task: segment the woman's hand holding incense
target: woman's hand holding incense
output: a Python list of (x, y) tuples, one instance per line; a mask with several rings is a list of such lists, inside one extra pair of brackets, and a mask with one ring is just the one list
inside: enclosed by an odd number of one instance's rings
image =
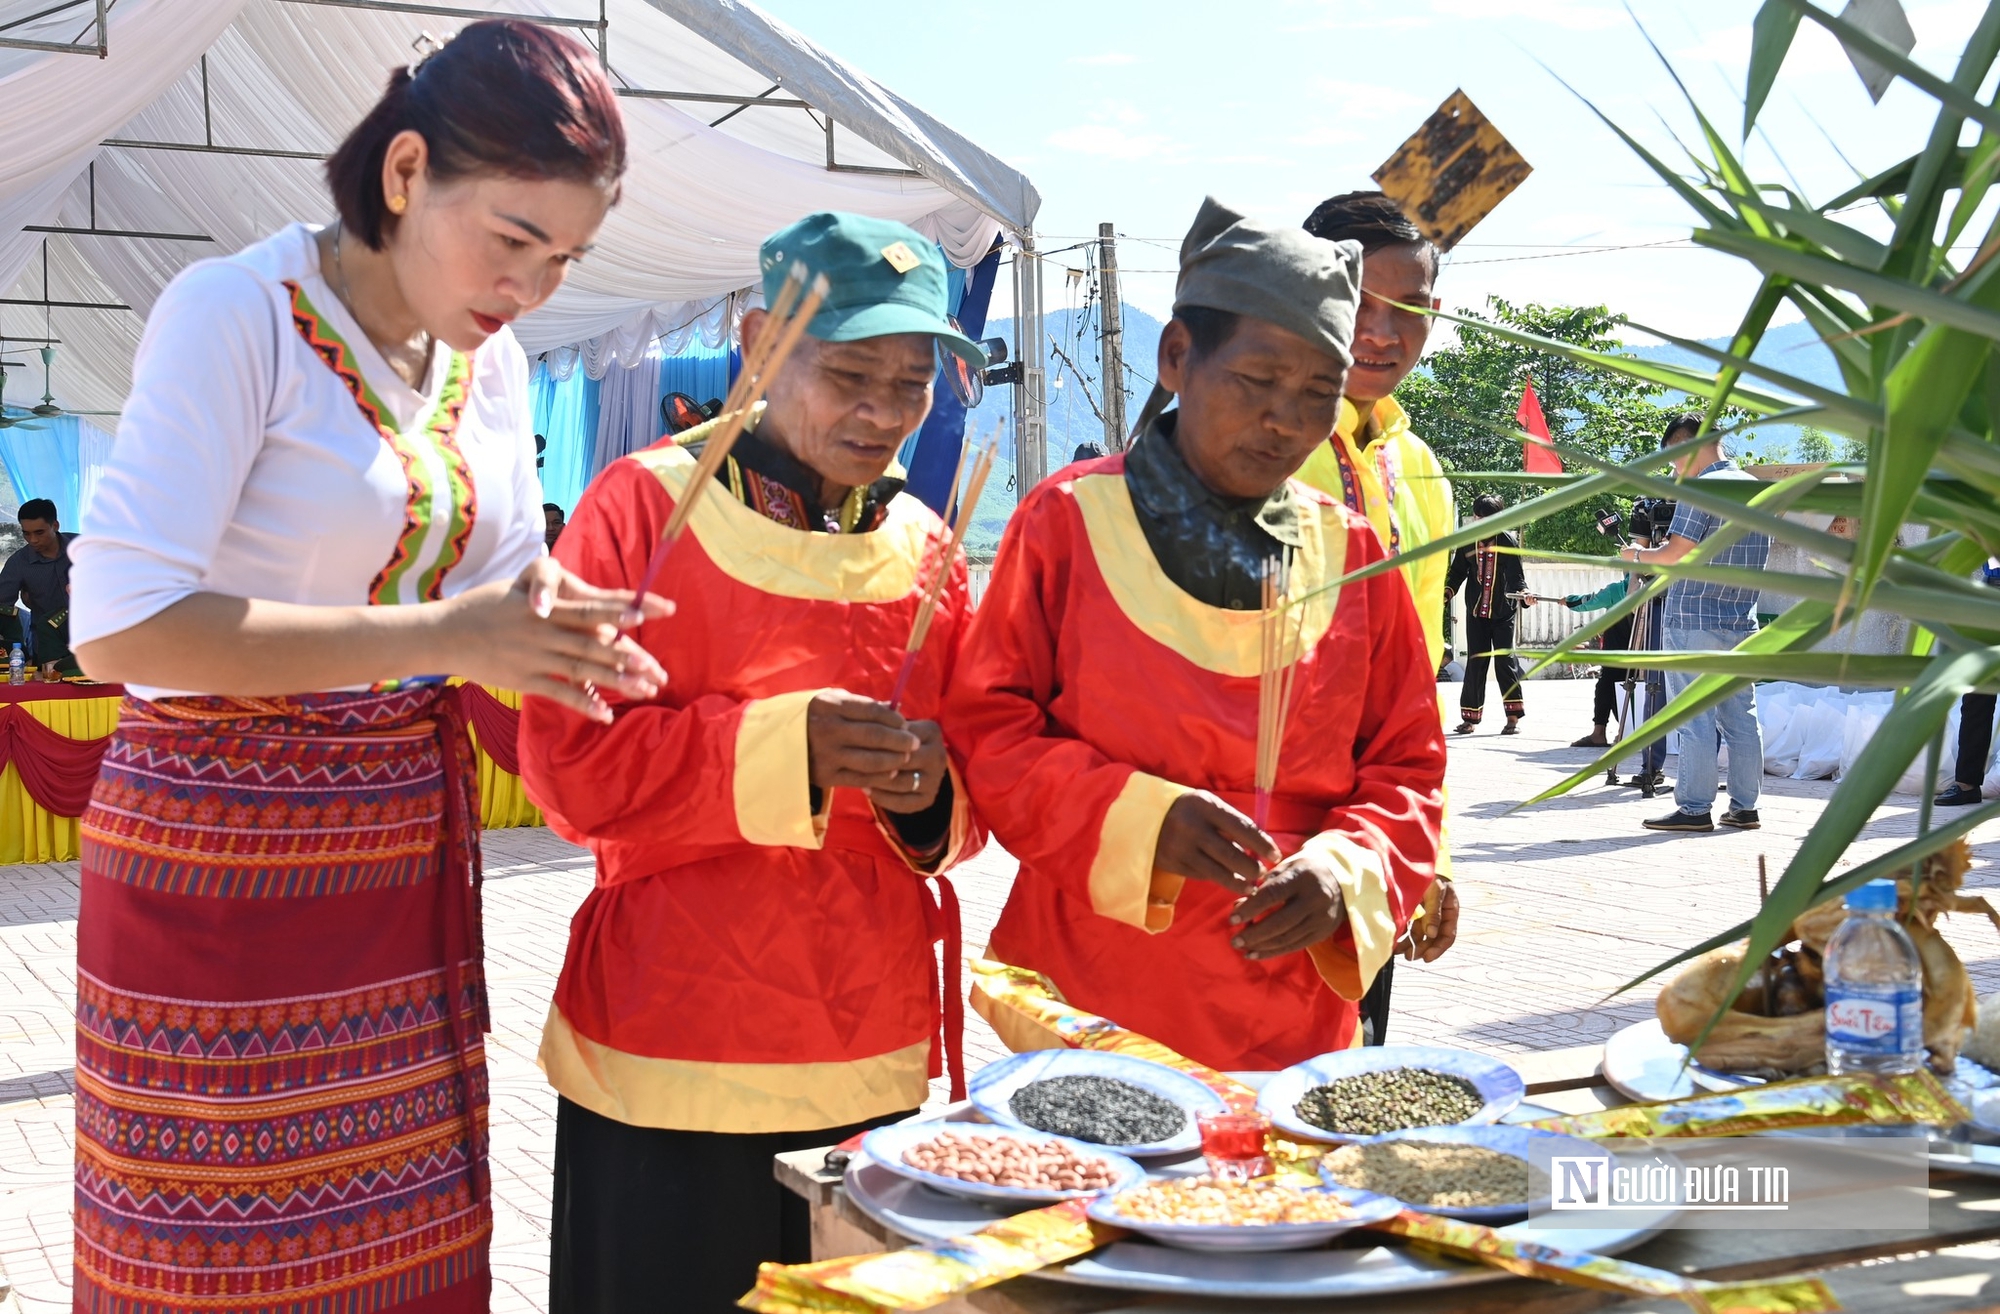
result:
[(1238, 895), (1250, 892), (1267, 867), (1281, 858), (1275, 842), (1248, 818), (1212, 793), (1197, 791), (1182, 795), (1171, 805), (1162, 823), (1154, 854), (1154, 871), (1220, 885)]
[(1339, 883), (1327, 857), (1307, 852), (1294, 855), (1273, 870), (1260, 888), (1241, 903), (1230, 919), (1230, 925), (1241, 927), (1230, 943), (1252, 961), (1273, 958), (1302, 950), (1337, 933), (1346, 923), (1344, 902)]
[[(871, 796), (913, 798), (926, 785), (934, 792), (943, 770), (942, 737), (937, 738), (935, 768), (917, 763), (926, 746), (915, 724), (908, 722), (888, 704), (838, 688), (821, 693), (812, 699), (807, 712), (808, 769), (810, 782), (822, 790), (845, 787), (869, 791)], [(929, 776), (912, 789), (912, 776)]]
[(948, 774), (948, 760), (941, 728), (935, 721), (911, 721), (905, 723), (907, 730), (918, 738), (920, 746), (889, 787), (872, 789), (869, 794), (872, 802), (884, 811), (900, 814), (912, 814), (926, 811), (936, 802), (939, 791)]
[(673, 604), (649, 593), (635, 605), (632, 591), (599, 589), (585, 583), (546, 556), (529, 565), (512, 583), (495, 582), (436, 605), (436, 658), (413, 667), (421, 671), (444, 671), (486, 684), (550, 698), (600, 723), (610, 723), (613, 713), (598, 691), (600, 687), (637, 701), (653, 698), (668, 679), (657, 659), (619, 631), (628, 621), (658, 619), (672, 614)]

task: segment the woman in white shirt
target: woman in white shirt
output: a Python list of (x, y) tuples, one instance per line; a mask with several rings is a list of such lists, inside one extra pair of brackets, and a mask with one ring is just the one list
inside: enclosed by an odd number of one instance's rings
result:
[(74, 553), (73, 642), (85, 670), (131, 690), (83, 826), (78, 981), (76, 1301), (79, 1310), (384, 1310), (440, 1314), (487, 1309), (490, 1228), (475, 776), (446, 674), (539, 693), (609, 720), (599, 688), (647, 699), (666, 679), (656, 662), (617, 633), (634, 599), (585, 587), (545, 557), (524, 357), (506, 322), (546, 301), (596, 234), (626, 165), (617, 100), (591, 51), (542, 27), (510, 20), (475, 24), (391, 83), (327, 166), (340, 221), (326, 230), (297, 225), (232, 256), (191, 267), (168, 288), (150, 316), (113, 455)]

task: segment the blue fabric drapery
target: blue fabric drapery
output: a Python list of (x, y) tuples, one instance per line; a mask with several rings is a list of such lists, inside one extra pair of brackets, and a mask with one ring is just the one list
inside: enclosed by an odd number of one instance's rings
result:
[[(935, 382), (932, 410), (907, 451), (908, 491), (942, 515), (966, 436), (967, 412), (940, 372)], [(1001, 252), (998, 246), (968, 272), (949, 265), (951, 280), (949, 299), (965, 334), (978, 341), (983, 335)]]
[[(110, 436), (72, 415), (34, 419), (28, 424), (0, 429), (0, 455), (18, 502), (43, 497), (55, 503), (60, 524), (71, 531), (83, 527), (84, 493), (94, 488), (97, 475), (109, 453)], [(28, 413), (8, 407), (7, 418), (20, 418)]]
[(546, 439), (540, 471), (544, 501), (560, 504), (567, 512), (572, 511), (594, 472), (589, 465), (599, 421), (600, 384), (578, 367), (567, 379), (558, 381), (550, 373), (545, 362), (537, 360), (530, 378), (535, 432)]
[(546, 440), (540, 472), (544, 499), (571, 511), (588, 485), (610, 461), (655, 442), (665, 431), (660, 405), (670, 392), (683, 392), (701, 403), (727, 395), (734, 352), (727, 348), (696, 348), (673, 357), (652, 356), (631, 371), (614, 362), (602, 380), (589, 379), (580, 364), (567, 379), (556, 380), (544, 360), (535, 360), (530, 379), (535, 431)]

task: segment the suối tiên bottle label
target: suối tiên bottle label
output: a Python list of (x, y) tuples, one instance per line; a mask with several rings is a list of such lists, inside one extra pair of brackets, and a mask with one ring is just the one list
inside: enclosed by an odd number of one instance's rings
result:
[(1851, 1051), (1897, 1054), (1922, 1044), (1922, 990), (1917, 986), (1874, 987), (1844, 983), (1836, 988), (1830, 982), (1827, 989), (1826, 1022), (1829, 1042)]

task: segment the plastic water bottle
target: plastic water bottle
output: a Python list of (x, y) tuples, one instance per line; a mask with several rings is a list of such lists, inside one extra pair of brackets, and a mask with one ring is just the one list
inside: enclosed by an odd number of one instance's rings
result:
[(1829, 943), (1824, 962), (1826, 1005), (1826, 1059), (1829, 1073), (1860, 1072), (1896, 1074), (1916, 1071), (1924, 1061), (1921, 961), (1912, 940), (1896, 918), (1898, 899), (1896, 882), (1879, 878), (1846, 895), (1846, 918)]
[(9, 664), (9, 684), (15, 686), (23, 685), (26, 681), (24, 651), (21, 643), (13, 643), (11, 650)]

